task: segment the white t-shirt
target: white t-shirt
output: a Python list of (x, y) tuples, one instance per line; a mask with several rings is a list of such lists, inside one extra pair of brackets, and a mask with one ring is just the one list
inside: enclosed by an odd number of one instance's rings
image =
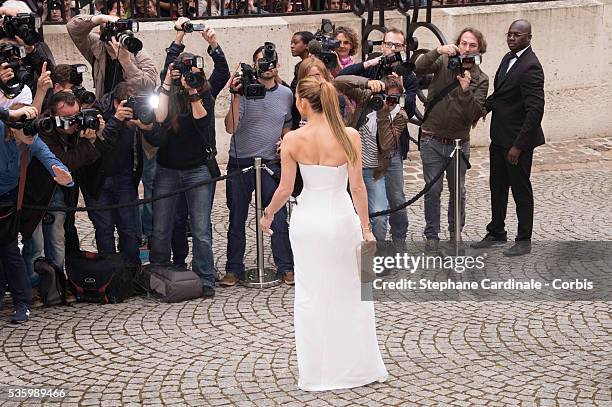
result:
[(25, 84), (22, 90), (15, 98), (11, 99), (6, 98), (4, 94), (0, 91), (0, 108), (9, 108), (15, 104), (23, 104), (30, 105), (33, 99), (31, 89)]

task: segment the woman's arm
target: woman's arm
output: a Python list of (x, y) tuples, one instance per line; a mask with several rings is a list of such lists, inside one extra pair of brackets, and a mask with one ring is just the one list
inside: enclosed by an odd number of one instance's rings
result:
[(357, 151), (357, 161), (353, 164), (348, 163), (348, 173), (350, 189), (354, 207), (360, 220), (364, 241), (374, 241), (375, 239), (372, 233), (368, 213), (368, 203), (367, 192), (363, 178), (361, 152), (361, 143), (360, 136), (357, 130), (347, 127), (346, 130), (351, 140)]
[(272, 234), (270, 228), (272, 222), (274, 218), (274, 214), (283, 207), (289, 198), (294, 188), (297, 169), (297, 163), (292, 154), (292, 150), (295, 148), (293, 132), (289, 132), (284, 136), (281, 151), (281, 178), (280, 183), (273, 196), (269, 205), (265, 208), (263, 216), (260, 221), (260, 225), (265, 233)]

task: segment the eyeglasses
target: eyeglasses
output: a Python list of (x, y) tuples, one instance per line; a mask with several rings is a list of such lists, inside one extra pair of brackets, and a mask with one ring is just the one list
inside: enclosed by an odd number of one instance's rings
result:
[(526, 35), (530, 35), (530, 33), (524, 33), (512, 32), (508, 32), (507, 34), (506, 32), (506, 37), (509, 38), (519, 38)]
[(400, 43), (386, 42), (382, 42), (383, 46), (389, 49), (395, 48), (396, 49), (403, 49), (405, 46), (405, 44)]

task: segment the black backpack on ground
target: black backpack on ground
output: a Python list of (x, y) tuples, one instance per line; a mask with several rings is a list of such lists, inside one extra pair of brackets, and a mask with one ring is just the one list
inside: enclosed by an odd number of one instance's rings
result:
[(89, 302), (105, 304), (112, 303), (120, 303), (134, 294), (134, 281), (140, 266), (135, 266), (125, 260), (121, 254), (100, 255), (92, 252), (82, 251), (66, 257), (66, 271), (70, 287), (78, 302)]
[(33, 268), (36, 273), (40, 276), (40, 280), (38, 290), (43, 303), (46, 307), (57, 305), (66, 305), (66, 288), (67, 282), (63, 271), (55, 264), (43, 257), (40, 257), (34, 261)]

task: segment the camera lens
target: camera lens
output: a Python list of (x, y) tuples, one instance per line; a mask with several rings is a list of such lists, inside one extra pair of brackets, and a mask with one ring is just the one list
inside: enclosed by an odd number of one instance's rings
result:
[(192, 72), (188, 72), (185, 76), (185, 81), (189, 87), (194, 88), (198, 88), (202, 86), (204, 82), (204, 80), (201, 74)]
[(143, 46), (142, 42), (138, 39), (134, 37), (132, 33), (123, 33), (118, 36), (118, 42), (123, 46), (128, 49), (128, 51), (132, 53), (136, 53), (142, 50)]
[(383, 108), (384, 104), (383, 96), (375, 94), (374, 96), (373, 94), (369, 102), (370, 107), (375, 111), (377, 111)]
[(183, 22), (182, 28), (185, 33), (192, 33), (193, 31), (193, 24), (190, 22), (185, 22), (184, 24)]

